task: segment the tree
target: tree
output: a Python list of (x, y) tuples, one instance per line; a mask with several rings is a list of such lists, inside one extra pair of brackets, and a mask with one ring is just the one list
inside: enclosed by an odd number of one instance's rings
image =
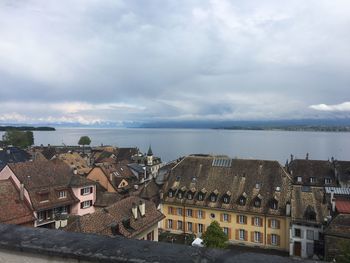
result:
[(83, 153), (85, 153), (85, 145), (90, 145), (91, 141), (91, 139), (87, 136), (81, 136), (79, 140), (78, 145), (82, 145), (83, 147)]
[(204, 245), (207, 247), (214, 248), (226, 248), (228, 239), (227, 235), (225, 234), (217, 221), (213, 221), (209, 226), (206, 231), (202, 236)]
[(33, 132), (31, 131), (7, 130), (3, 136), (3, 140), (7, 145), (11, 145), (23, 148), (30, 146), (34, 144), (34, 139)]

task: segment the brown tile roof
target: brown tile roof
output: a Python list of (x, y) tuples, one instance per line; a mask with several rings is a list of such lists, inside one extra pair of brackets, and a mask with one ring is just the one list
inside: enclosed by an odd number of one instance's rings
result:
[[(168, 181), (164, 185), (163, 189), (165, 202), (202, 206), (217, 208), (230, 209), (238, 211), (247, 211), (257, 213), (280, 215), (285, 215), (286, 204), (290, 199), (290, 179), (288, 175), (277, 161), (253, 160), (229, 159), (228, 157), (216, 156), (189, 156), (180, 161), (171, 171)], [(278, 205), (277, 209), (271, 209), (272, 201), (277, 201)], [(245, 197), (245, 205), (239, 205), (239, 199)], [(253, 202), (259, 199), (261, 203), (260, 207), (256, 207)], [(204, 193), (204, 200), (200, 201), (198, 198), (200, 192)], [(212, 194), (216, 194), (217, 198), (213, 203), (210, 199)], [(228, 204), (224, 203), (224, 196), (228, 197)], [(186, 198), (189, 193), (193, 195), (192, 199)], [(169, 197), (169, 192), (173, 192), (173, 197)], [(179, 193), (183, 193), (183, 198), (179, 198)]]
[(149, 200), (153, 202), (157, 205), (159, 205), (160, 201), (160, 187), (156, 184), (154, 180), (152, 180), (150, 181), (145, 183), (145, 184), (140, 193), (140, 197), (144, 199)]
[(130, 148), (118, 148), (117, 151), (117, 158), (118, 162), (123, 162), (127, 164), (128, 163), (132, 162), (132, 156), (136, 154), (138, 154), (139, 150), (138, 148), (134, 147)]
[(350, 240), (350, 214), (338, 214), (330, 223), (326, 229), (324, 234), (326, 235), (330, 235), (335, 236), (349, 238)]
[[(338, 213), (345, 214), (350, 214), (350, 200), (337, 200), (335, 201), (336, 203), (336, 208)], [(350, 225), (349, 226), (350, 228)]]
[(72, 232), (92, 233), (112, 236), (116, 234), (131, 238), (136, 236), (155, 224), (156, 224), (165, 217), (161, 212), (157, 210), (155, 206), (152, 202), (143, 200), (145, 203), (145, 216), (141, 217), (139, 211), (137, 220), (132, 216), (132, 208), (133, 204), (138, 204), (142, 200), (138, 197), (128, 197), (110, 206), (87, 215), (82, 216), (72, 223), (68, 225), (64, 230)]
[(19, 191), (15, 186), (11, 179), (5, 180), (0, 180), (0, 223), (17, 224), (24, 224), (32, 222), (35, 220), (33, 213), (28, 204), (24, 201), (20, 200), (20, 195)]
[[(69, 166), (59, 160), (52, 161), (36, 161), (14, 164), (10, 164), (9, 167), (14, 173), (20, 182), (23, 183), (25, 188), (28, 192), (33, 206), (35, 210), (41, 210), (75, 203), (79, 201), (74, 195), (69, 186), (73, 174)], [(58, 192), (64, 190), (67, 192), (67, 197), (62, 199), (58, 198)], [(42, 194), (48, 194), (48, 201), (42, 202)]]
[(292, 192), (292, 203), (291, 201), (292, 209), (292, 220), (296, 222), (305, 222), (317, 224), (322, 224), (325, 218), (328, 214), (328, 207), (324, 199), (324, 193), (323, 188), (316, 187), (302, 186), (294, 185)]
[[(331, 162), (327, 161), (317, 160), (295, 159), (288, 165), (288, 170), (291, 175), (293, 179), (293, 184), (299, 184), (315, 186), (320, 186), (318, 187), (327, 186), (336, 186), (334, 171), (333, 167)], [(331, 183), (326, 185), (325, 181), (326, 177), (331, 179)], [(302, 183), (297, 183), (297, 177), (302, 177)], [(316, 181), (313, 183), (310, 182), (310, 178), (315, 178)]]
[(82, 187), (91, 185), (95, 185), (97, 184), (96, 182), (86, 178), (84, 176), (78, 175), (72, 175), (71, 178), (69, 186), (74, 187)]
[(80, 154), (76, 152), (72, 152), (74, 153), (65, 153), (59, 154), (58, 159), (62, 160), (63, 161), (72, 168), (76, 168), (79, 175), (80, 174), (87, 174), (91, 169), (91, 167), (89, 167), (87, 161), (83, 158), (82, 158)]

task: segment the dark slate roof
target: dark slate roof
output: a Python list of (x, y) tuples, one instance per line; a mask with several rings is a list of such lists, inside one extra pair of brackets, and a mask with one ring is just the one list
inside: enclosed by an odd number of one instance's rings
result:
[(154, 179), (153, 179), (148, 182), (146, 182), (140, 193), (140, 197), (144, 199), (149, 200), (153, 202), (158, 206), (160, 202), (160, 187), (155, 183)]
[[(328, 161), (318, 160), (296, 159), (291, 161), (288, 166), (288, 170), (291, 175), (293, 179), (293, 184), (298, 184), (314, 186), (322, 187), (325, 186), (336, 186), (336, 183), (334, 171), (332, 163)], [(325, 184), (325, 179), (330, 178), (332, 182), (329, 184)], [(301, 183), (297, 182), (297, 176), (303, 178)], [(310, 178), (315, 178), (316, 181), (313, 183), (310, 182)]]
[[(323, 223), (325, 218), (328, 216), (328, 207), (325, 201), (324, 196), (324, 192), (323, 188), (315, 187), (304, 186), (294, 185), (292, 195), (292, 220), (295, 222), (305, 223), (309, 223), (318, 225)], [(315, 218), (312, 218), (314, 214)]]
[(97, 183), (80, 175), (72, 175), (71, 177), (70, 184), (68, 184), (72, 187), (82, 187), (92, 185), (96, 185)]
[(335, 161), (335, 165), (337, 173), (338, 178), (337, 178), (340, 184), (350, 186), (350, 161)]
[(112, 205), (117, 202), (121, 200), (123, 197), (122, 195), (117, 192), (112, 193), (107, 191), (99, 184), (97, 184), (96, 187), (96, 201), (94, 205), (96, 207), (106, 207)]
[(147, 153), (147, 156), (153, 156), (153, 153), (150, 145)]
[(135, 156), (133, 155), (138, 154), (139, 150), (137, 147), (134, 147), (130, 148), (118, 148), (117, 151), (117, 158), (118, 162), (124, 162), (128, 163), (132, 162), (132, 156)]
[(146, 171), (143, 168), (146, 166), (143, 166), (137, 163), (131, 163), (127, 165), (129, 166), (127, 167), (129, 167), (133, 170), (139, 174), (142, 174)]
[(20, 199), (20, 194), (11, 179), (5, 180), (0, 180), (0, 222), (10, 224), (23, 224), (31, 222), (35, 220), (33, 213), (28, 204), (24, 201)]
[(349, 238), (350, 240), (350, 214), (338, 214), (330, 223), (326, 229), (324, 234), (326, 235), (330, 235), (335, 236)]
[(27, 161), (31, 159), (31, 157), (29, 153), (19, 148), (15, 147), (8, 147), (0, 151), (0, 170), (8, 164), (10, 163), (14, 163), (23, 162)]
[[(152, 202), (132, 196), (121, 200), (115, 204), (97, 211), (91, 214), (85, 215), (79, 218), (65, 228), (66, 231), (88, 233), (92, 233), (111, 236), (120, 235), (127, 237), (134, 237), (141, 233), (164, 218), (164, 216), (161, 212), (157, 210), (155, 206)], [(136, 220), (132, 214), (132, 208), (133, 204), (139, 204), (141, 201), (145, 202), (145, 216), (141, 216), (139, 212)]]
[[(73, 175), (71, 168), (63, 162), (59, 160), (53, 161), (35, 161), (13, 164), (9, 164), (9, 167), (13, 172), (21, 183), (23, 183), (25, 188), (29, 193), (32, 204), (35, 210), (40, 210), (60, 206), (72, 204), (79, 201), (74, 195), (69, 186)], [(63, 191), (63, 190), (67, 191), (67, 198), (58, 199), (58, 191)], [(45, 202), (41, 202), (41, 195), (45, 193), (49, 194), (49, 201)]]
[[(168, 180), (164, 185), (163, 189), (165, 202), (217, 208), (230, 209), (238, 211), (247, 211), (259, 213), (279, 215), (285, 215), (286, 205), (290, 200), (291, 187), (290, 178), (277, 161), (253, 160), (231, 159), (227, 157), (217, 156), (188, 156), (178, 163), (172, 170)], [(272, 209), (270, 203), (274, 200), (278, 202), (278, 209)], [(255, 207), (253, 203), (258, 197), (261, 201), (261, 207)], [(245, 205), (239, 205), (238, 199), (243, 196), (246, 200)], [(217, 202), (211, 202), (210, 197), (214, 193), (217, 197)], [(205, 194), (203, 201), (199, 201), (198, 198), (200, 192)], [(195, 195), (191, 200), (187, 198), (187, 194), (191, 192)], [(229, 201), (227, 205), (223, 201), (223, 196), (228, 196)], [(183, 193), (183, 198), (179, 199), (179, 193)], [(170, 191), (173, 193), (173, 197), (168, 196)], [(221, 158), (223, 162), (217, 162)]]

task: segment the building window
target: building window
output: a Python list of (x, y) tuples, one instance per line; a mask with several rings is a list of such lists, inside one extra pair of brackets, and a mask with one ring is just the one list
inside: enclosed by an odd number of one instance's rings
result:
[(180, 199), (184, 198), (183, 197), (183, 193), (180, 191), (179, 190), (178, 197)]
[(241, 229), (239, 231), (239, 239), (241, 240), (245, 240), (245, 230)]
[(257, 217), (255, 217), (254, 220), (254, 225), (257, 226), (261, 226), (261, 218)]
[(193, 232), (193, 223), (191, 222), (187, 222), (187, 229), (189, 232)]
[(278, 243), (278, 236), (276, 234), (272, 234), (271, 237), (271, 244), (273, 245), (277, 245)]
[(261, 241), (261, 233), (256, 231), (254, 233), (254, 242), (260, 243)]
[(308, 257), (312, 257), (314, 254), (314, 244), (312, 243), (307, 243), (306, 246), (306, 252)]
[(46, 218), (46, 211), (41, 211), (37, 213), (38, 220), (41, 221), (45, 220)]
[(147, 234), (147, 240), (152, 241), (154, 240), (154, 231), (153, 231)]
[(188, 193), (187, 197), (190, 201), (191, 199), (192, 201), (193, 197), (192, 193)]
[(325, 184), (330, 184), (331, 182), (331, 178), (325, 178)]
[(212, 194), (210, 197), (210, 201), (212, 202), (216, 202), (216, 195)]
[(202, 210), (198, 210), (198, 218), (201, 219), (203, 218), (203, 211)]
[(260, 183), (256, 183), (255, 187), (256, 189), (260, 189)]
[(182, 216), (183, 215), (183, 211), (182, 208), (177, 208), (177, 215)]
[(230, 200), (230, 199), (226, 194), (223, 198), (223, 202), (226, 204), (228, 204)]
[(271, 209), (277, 210), (278, 208), (278, 201), (274, 199), (271, 201)]
[(67, 192), (65, 191), (59, 191), (59, 197), (58, 198), (60, 199), (68, 197), (67, 196)]
[(279, 224), (278, 220), (274, 219), (271, 219), (271, 228), (277, 229), (278, 227), (278, 222)]
[(192, 217), (192, 213), (193, 215), (192, 210), (193, 209), (186, 209), (186, 216), (188, 217)]
[(307, 230), (307, 239), (310, 240), (314, 240), (314, 231), (312, 230)]
[(177, 229), (179, 230), (183, 230), (183, 222), (182, 221), (178, 221), (177, 224)]
[(198, 194), (198, 199), (199, 201), (203, 201), (204, 197), (205, 196), (201, 193)]
[(239, 215), (239, 220), (237, 221), (241, 224), (245, 224), (246, 222), (246, 216), (242, 215)]
[(226, 233), (224, 234), (228, 236), (229, 232), (229, 229), (227, 227), (223, 227), (223, 232)]
[(215, 214), (213, 213), (211, 213), (210, 216), (213, 220), (215, 218)]
[(295, 228), (294, 231), (294, 236), (297, 237), (301, 238), (301, 229)]
[(260, 207), (261, 205), (261, 201), (258, 197), (256, 199), (255, 197), (254, 203), (255, 208), (256, 207)]
[(81, 208), (83, 209), (88, 208), (92, 206), (92, 200), (88, 200), (88, 201), (81, 202)]
[(246, 204), (246, 198), (242, 196), (239, 198), (239, 204), (242, 206)]
[(172, 219), (168, 219), (168, 229), (172, 229), (173, 227), (173, 220)]
[(82, 188), (81, 191), (81, 195), (87, 195), (92, 193), (92, 187), (84, 187), (86, 188)]
[(203, 233), (204, 227), (204, 225), (199, 223), (198, 226), (198, 231), (199, 233)]
[(316, 178), (314, 177), (310, 177), (310, 183), (315, 183), (316, 182)]
[(224, 222), (228, 222), (229, 220), (229, 215), (226, 213), (224, 213), (223, 216), (223, 220)]
[(302, 177), (301, 176), (297, 176), (297, 182), (300, 183), (302, 182)]
[(168, 197), (171, 198), (173, 197), (173, 192), (170, 190), (168, 193)]

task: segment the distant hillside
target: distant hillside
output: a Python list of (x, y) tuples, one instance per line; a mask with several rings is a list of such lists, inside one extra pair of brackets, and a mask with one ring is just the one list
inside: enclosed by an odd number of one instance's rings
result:
[(24, 126), (0, 126), (0, 131), (16, 130), (23, 131), (54, 131), (57, 130), (53, 127), (48, 127), (44, 126), (42, 127)]

